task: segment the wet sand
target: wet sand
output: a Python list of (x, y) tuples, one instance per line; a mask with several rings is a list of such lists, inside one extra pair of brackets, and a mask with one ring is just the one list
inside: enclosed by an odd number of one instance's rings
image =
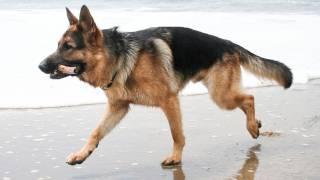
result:
[(182, 166), (174, 169), (162, 169), (160, 165), (161, 160), (170, 152), (172, 141), (167, 121), (160, 109), (138, 106), (132, 106), (131, 111), (114, 131), (100, 143), (99, 148), (82, 165), (72, 166), (65, 164), (65, 157), (71, 152), (78, 150), (84, 143), (88, 135), (98, 122), (104, 111), (104, 105), (94, 105), (62, 108), (18, 110), (0, 110), (0, 179), (6, 180), (13, 179), (68, 179), (85, 180), (98, 179), (151, 180), (215, 179), (320, 179), (320, 81), (316, 80), (304, 85), (295, 85), (290, 90), (284, 91), (279, 87), (267, 87), (248, 90), (256, 96), (256, 115), (262, 122), (262, 129), (263, 135), (256, 140), (252, 139), (245, 128), (245, 117), (240, 110), (230, 111), (222, 111), (208, 99), (208, 95), (185, 96), (181, 98), (186, 144)]

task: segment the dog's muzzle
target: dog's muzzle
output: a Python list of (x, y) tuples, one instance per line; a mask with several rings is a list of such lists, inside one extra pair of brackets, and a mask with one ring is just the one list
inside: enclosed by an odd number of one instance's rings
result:
[(53, 79), (60, 79), (69, 76), (77, 76), (83, 73), (84, 72), (85, 64), (80, 60), (72, 61), (68, 61), (58, 58), (52, 58), (50, 55), (49, 57), (42, 61), (39, 65), (39, 69), (43, 72), (47, 74), (50, 74), (50, 78)]

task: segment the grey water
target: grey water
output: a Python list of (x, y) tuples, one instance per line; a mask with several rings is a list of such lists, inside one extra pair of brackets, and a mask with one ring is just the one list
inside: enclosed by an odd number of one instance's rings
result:
[(23, 10), (46, 9), (61, 9), (67, 6), (71, 8), (78, 8), (82, 5), (85, 4), (92, 8), (109, 10), (110, 11), (116, 11), (120, 10), (127, 11), (149, 11), (153, 12), (164, 11), (198, 11), (221, 12), (250, 12), (257, 13), (261, 12), (268, 13), (291, 13), (314, 14), (320, 14), (320, 0), (160, 0), (156, 1), (152, 0), (95, 0), (87, 1), (79, 0), (81, 1), (71, 0), (68, 1), (64, 0), (57, 0), (53, 1), (45, 0), (0, 0), (0, 10)]

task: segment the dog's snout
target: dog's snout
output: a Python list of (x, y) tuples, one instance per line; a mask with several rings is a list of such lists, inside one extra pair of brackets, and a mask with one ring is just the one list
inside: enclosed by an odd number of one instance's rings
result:
[(52, 73), (55, 69), (57, 64), (58, 64), (59, 59), (56, 53), (54, 53), (50, 55), (41, 62), (38, 67), (39, 67), (40, 70), (45, 73), (48, 74)]
[(39, 65), (40, 66), (38, 66), (41, 71), (45, 73), (50, 73), (50, 70), (46, 61), (47, 60), (43, 60)]

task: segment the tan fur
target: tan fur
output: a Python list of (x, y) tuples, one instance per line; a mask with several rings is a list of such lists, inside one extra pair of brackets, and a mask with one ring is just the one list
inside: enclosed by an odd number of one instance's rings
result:
[(106, 96), (107, 94), (109, 100), (114, 101), (118, 100), (125, 101), (136, 104), (155, 106), (159, 106), (161, 101), (165, 100), (168, 95), (179, 93), (176, 91), (172, 91), (170, 84), (172, 80), (166, 72), (165, 68), (155, 68), (162, 66), (161, 62), (154, 59), (155, 57), (147, 53), (142, 53), (137, 60), (135, 68), (132, 73), (125, 86), (116, 81), (112, 88), (106, 91)]
[(254, 99), (253, 95), (248, 95), (243, 92), (241, 85), (241, 78), (240, 60), (238, 54), (225, 54), (222, 61), (213, 66), (209, 71), (203, 82), (208, 89), (209, 93), (211, 97), (216, 103), (219, 107), (228, 110), (232, 110), (238, 107), (243, 110), (247, 117), (247, 129), (254, 139), (259, 136), (259, 127), (258, 123), (255, 118)]
[(116, 104), (108, 103), (108, 108), (106, 112), (106, 113), (101, 121), (91, 134), (87, 142), (79, 151), (75, 153), (71, 153), (67, 158), (67, 163), (71, 164), (71, 165), (83, 162), (96, 148), (98, 145), (100, 140), (114, 128), (128, 111), (129, 105), (125, 103), (118, 103)]
[[(103, 45), (102, 32), (99, 30), (94, 33), (100, 34), (96, 37), (99, 37), (94, 44), (94, 46), (89, 42), (88, 37), (84, 40), (87, 47), (90, 47), (90, 49), (82, 50), (78, 50), (66, 51), (61, 54), (63, 58), (70, 61), (74, 60), (85, 59), (87, 65), (86, 70), (79, 78), (84, 81), (95, 87), (100, 87), (110, 80), (112, 75), (112, 70), (106, 66), (112, 67), (114, 66), (110, 60), (108, 60), (109, 58), (107, 50), (105, 49)], [(71, 25), (70, 27), (60, 40), (58, 45), (61, 46), (67, 42), (71, 47), (74, 43), (74, 40), (70, 37), (69, 32), (77, 31), (77, 25)], [(86, 37), (86, 34), (83, 35)]]
[(107, 82), (111, 79), (112, 73), (112, 71), (108, 66), (112, 67), (112, 63), (108, 61), (106, 61), (107, 57), (105, 51), (102, 49), (96, 49), (96, 53), (85, 53), (85, 55), (87, 59), (87, 63), (86, 70), (80, 77), (80, 79), (86, 82), (95, 87), (101, 87)]
[(175, 165), (181, 163), (182, 155), (183, 148), (185, 144), (185, 138), (183, 133), (182, 122), (181, 114), (180, 109), (179, 100), (177, 95), (172, 95), (174, 96), (168, 96), (167, 99), (161, 102), (160, 106), (164, 112), (169, 122), (171, 132), (174, 144), (173, 145), (173, 150), (172, 154), (165, 159), (162, 163), (162, 165), (166, 166), (167, 165)]

